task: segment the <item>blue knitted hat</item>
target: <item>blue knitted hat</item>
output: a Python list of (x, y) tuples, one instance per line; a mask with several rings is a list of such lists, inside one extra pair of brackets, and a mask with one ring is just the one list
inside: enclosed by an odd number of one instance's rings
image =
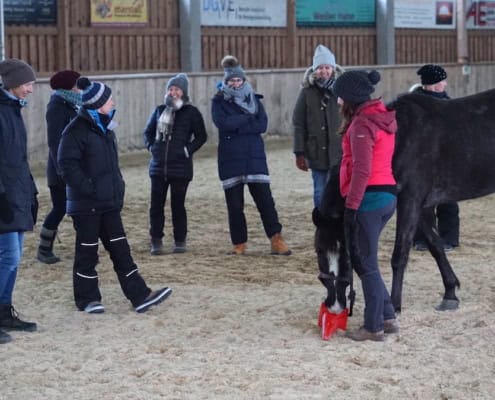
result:
[(236, 77), (241, 79), (246, 80), (246, 76), (244, 71), (241, 66), (237, 58), (231, 55), (228, 55), (223, 58), (221, 63), (224, 70), (224, 81), (227, 82), (231, 79)]
[(102, 107), (108, 100), (111, 96), (111, 89), (103, 83), (96, 81), (92, 82), (86, 77), (80, 77), (77, 81), (77, 87), (82, 90), (82, 97), (83, 107), (90, 109), (96, 110)]
[(334, 82), (333, 89), (335, 95), (339, 97), (347, 103), (360, 104), (370, 99), (370, 96), (375, 90), (374, 86), (379, 82), (381, 77), (378, 71), (374, 70), (369, 72), (364, 70), (357, 70), (353, 71), (346, 71)]

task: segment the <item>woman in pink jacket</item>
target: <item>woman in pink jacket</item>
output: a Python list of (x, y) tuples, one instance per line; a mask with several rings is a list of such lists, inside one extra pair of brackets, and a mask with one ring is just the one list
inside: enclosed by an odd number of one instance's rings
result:
[(380, 75), (376, 70), (370, 71), (347, 71), (336, 80), (334, 88), (341, 110), (343, 121), (341, 132), (343, 136), (342, 141), (343, 156), (340, 172), (340, 189), (345, 201), (344, 224), (346, 232), (346, 243), (353, 268), (361, 279), (365, 305), (363, 326), (357, 330), (348, 332), (347, 337), (356, 341), (369, 340), (380, 341), (384, 340), (384, 334), (398, 332), (394, 309), (388, 292), (381, 277), (378, 265), (378, 242), (381, 231), (394, 212), (396, 205), (396, 183), (392, 171), (392, 162), (397, 124), (394, 111), (389, 111), (380, 99), (372, 100), (370, 96), (374, 91), (374, 86), (380, 81)]

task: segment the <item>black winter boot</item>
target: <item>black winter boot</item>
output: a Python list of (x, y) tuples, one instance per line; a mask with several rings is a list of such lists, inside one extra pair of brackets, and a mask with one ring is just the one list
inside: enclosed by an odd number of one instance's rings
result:
[(60, 258), (54, 255), (52, 249), (53, 251), (53, 246), (57, 232), (56, 230), (52, 230), (45, 228), (43, 225), (40, 232), (40, 243), (38, 249), (37, 255), (37, 259), (41, 262), (47, 264), (53, 264), (59, 262)]
[(162, 239), (160, 238), (153, 238), (152, 236), (151, 241), (151, 249), (150, 251), (151, 255), (162, 255), (163, 253), (163, 248)]
[(11, 304), (0, 304), (0, 329), (6, 330), (27, 331), (32, 332), (37, 330), (37, 325), (33, 322), (29, 322), (21, 320), (18, 313)]
[(0, 331), (0, 344), (2, 344), (10, 342), (12, 339), (12, 337), (7, 333), (1, 330)]

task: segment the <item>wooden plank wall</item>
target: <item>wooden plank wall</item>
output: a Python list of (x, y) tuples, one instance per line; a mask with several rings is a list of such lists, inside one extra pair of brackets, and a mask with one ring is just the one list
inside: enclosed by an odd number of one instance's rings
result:
[[(158, 72), (175, 72), (181, 69), (180, 54), (179, 0), (148, 0), (149, 14), (149, 24), (145, 27), (123, 28), (90, 26), (90, 1), (58, 0), (58, 11), (57, 26), (6, 26), (6, 56), (24, 59), (33, 65), (41, 76), (47, 76), (57, 70), (68, 68), (76, 69), (85, 74), (100, 74)], [(230, 53), (237, 56), (245, 68), (256, 69), (300, 68), (310, 66), (314, 49), (318, 43), (326, 44), (336, 55), (337, 63), (344, 66), (355, 65), (374, 65), (376, 61), (376, 30), (372, 28), (312, 28), (295, 26), (295, 20), (290, 20), (287, 28), (265, 28), (201, 27), (202, 67), (203, 71), (218, 71), (223, 56)], [(396, 64), (424, 63), (428, 62), (444, 64), (457, 61), (457, 45), (456, 32), (451, 30), (433, 30), (395, 29)], [(470, 62), (495, 61), (495, 30), (468, 30)]]

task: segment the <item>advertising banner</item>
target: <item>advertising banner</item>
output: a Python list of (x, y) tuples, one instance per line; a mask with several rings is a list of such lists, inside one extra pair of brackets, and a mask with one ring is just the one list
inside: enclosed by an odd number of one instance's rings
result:
[(201, 0), (201, 25), (206, 26), (232, 26), (255, 27), (287, 27), (287, 0)]
[(344, 1), (338, 0), (296, 0), (296, 25), (301, 26), (375, 26), (375, 0), (348, 0)]
[(96, 26), (121, 26), (125, 27), (138, 25), (141, 26), (148, 24), (148, 19), (147, 0), (91, 0), (91, 25)]

